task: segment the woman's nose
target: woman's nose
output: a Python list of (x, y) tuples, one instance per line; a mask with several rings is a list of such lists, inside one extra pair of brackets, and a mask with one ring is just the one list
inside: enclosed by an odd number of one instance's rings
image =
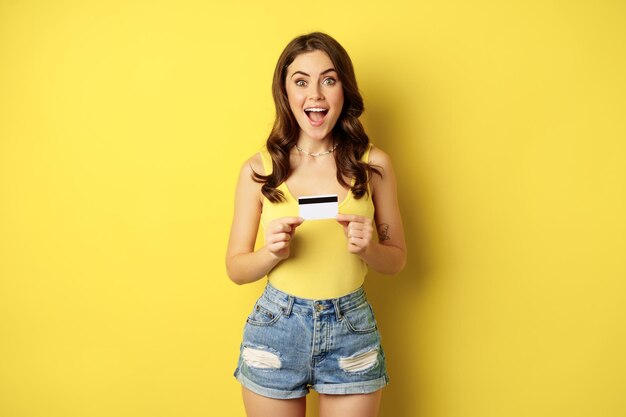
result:
[(315, 100), (323, 100), (324, 98), (320, 85), (313, 85), (311, 88), (310, 95), (310, 99)]

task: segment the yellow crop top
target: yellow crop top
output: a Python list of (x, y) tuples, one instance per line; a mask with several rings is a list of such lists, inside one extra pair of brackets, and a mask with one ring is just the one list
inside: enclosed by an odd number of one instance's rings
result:
[[(277, 264), (268, 274), (269, 282), (278, 289), (297, 297), (317, 300), (335, 298), (351, 293), (362, 285), (367, 271), (367, 264), (356, 255), (348, 252), (346, 239), (342, 225), (332, 218), (321, 220), (306, 220), (297, 228), (290, 246), (290, 257)], [(299, 215), (298, 201), (283, 182), (276, 188), (283, 192), (286, 201), (273, 203), (264, 197), (261, 221), (263, 228), (271, 221), (280, 217)], [(349, 190), (347, 195), (343, 201), (339, 203), (339, 214), (355, 214), (374, 219), (374, 206), (369, 193), (357, 200)], [(269, 174), (272, 170), (271, 156), (264, 147), (260, 152), (265, 172)], [(363, 161), (369, 162), (370, 145), (362, 157)]]

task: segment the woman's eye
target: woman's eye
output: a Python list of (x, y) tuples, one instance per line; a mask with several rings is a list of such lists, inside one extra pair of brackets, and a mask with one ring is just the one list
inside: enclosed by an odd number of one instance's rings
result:
[(302, 80), (297, 80), (295, 83), (297, 86), (302, 87), (306, 86), (306, 81)]
[(323, 80), (323, 84), (328, 85), (334, 85), (336, 82), (336, 80), (332, 78), (327, 78)]

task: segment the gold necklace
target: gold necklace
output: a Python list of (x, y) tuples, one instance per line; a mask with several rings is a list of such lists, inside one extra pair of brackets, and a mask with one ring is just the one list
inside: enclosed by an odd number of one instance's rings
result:
[(297, 145), (298, 144), (295, 145), (298, 151), (312, 157), (318, 157), (326, 155), (331, 153), (334, 152), (338, 145), (338, 143), (336, 143), (332, 148), (326, 151), (317, 153), (311, 153), (307, 151), (306, 151)]

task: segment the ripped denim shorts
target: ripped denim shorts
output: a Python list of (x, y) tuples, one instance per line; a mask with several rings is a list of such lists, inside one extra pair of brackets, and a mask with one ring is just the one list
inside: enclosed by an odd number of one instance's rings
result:
[(237, 369), (234, 374), (244, 387), (258, 394), (271, 398), (286, 399), (303, 397), (312, 389), (322, 394), (362, 394), (374, 392), (388, 384), (389, 380), (386, 372), (385, 357), (381, 344), (381, 340), (372, 309), (366, 298), (363, 288), (337, 299), (313, 300), (294, 297), (275, 288), (268, 283), (264, 292), (256, 303), (246, 322)]

